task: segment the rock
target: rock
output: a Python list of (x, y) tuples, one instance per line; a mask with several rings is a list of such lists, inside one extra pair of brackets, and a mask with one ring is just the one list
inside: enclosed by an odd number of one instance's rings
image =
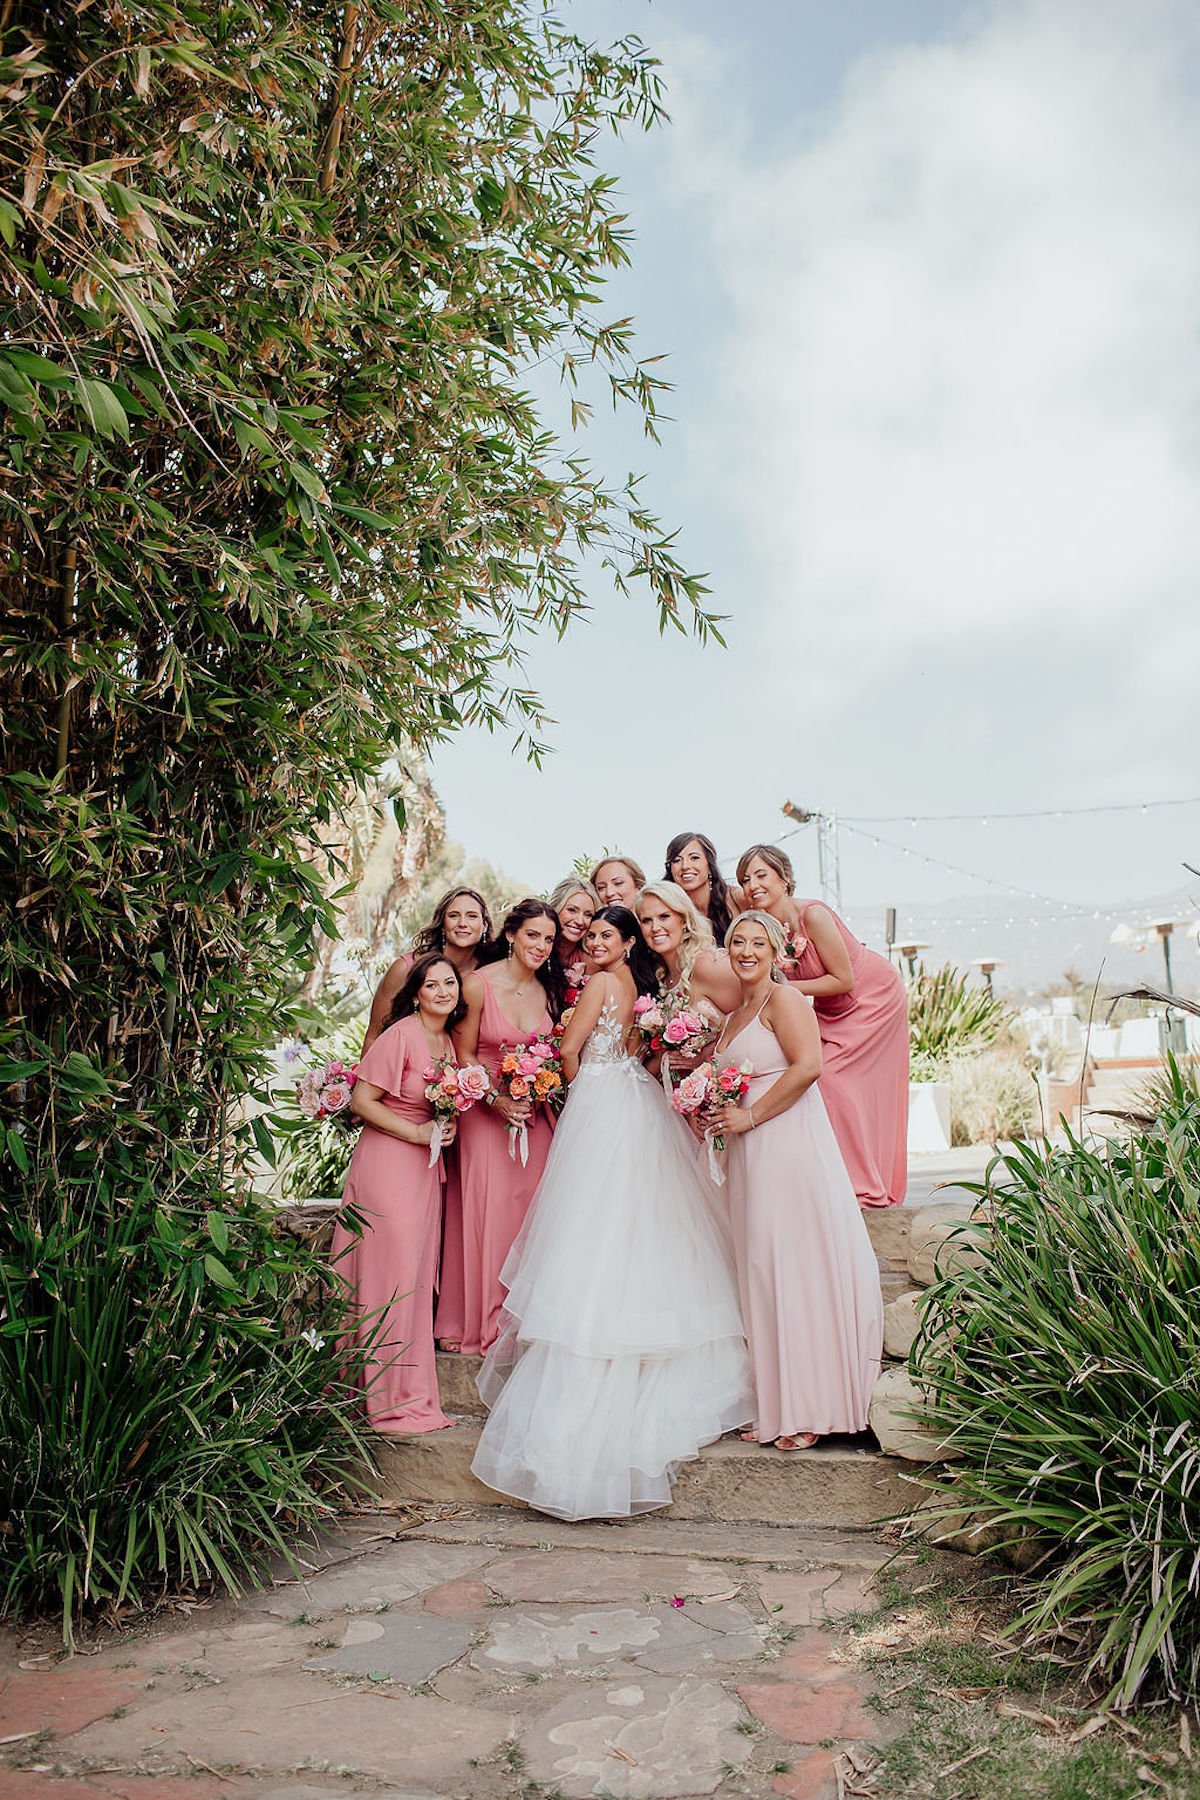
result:
[(1012, 1522), (1001, 1522), (993, 1510), (948, 1507), (944, 1492), (933, 1492), (912, 1514), (909, 1522), (913, 1530), (932, 1544), (972, 1556), (994, 1551), (1011, 1567), (1020, 1573), (1030, 1569), (1047, 1553), (1049, 1541)]
[(922, 1431), (918, 1422), (908, 1415), (913, 1412), (920, 1413), (924, 1405), (922, 1392), (902, 1365), (894, 1364), (885, 1367), (873, 1392), (869, 1409), (869, 1424), (885, 1454), (915, 1462), (925, 1463), (940, 1460), (949, 1453), (944, 1450), (938, 1437), (930, 1431)]
[(886, 1304), (884, 1310), (884, 1355), (902, 1362), (906, 1362), (920, 1325), (923, 1306), (923, 1290), (910, 1288)]
[(902, 1207), (867, 1207), (862, 1209), (862, 1217), (881, 1269), (904, 1269), (912, 1223), (919, 1210)]
[(981, 1258), (987, 1230), (986, 1212), (970, 1201), (944, 1201), (923, 1206), (915, 1213), (908, 1243), (907, 1268), (912, 1281), (923, 1287), (930, 1285), (941, 1277), (978, 1263)]

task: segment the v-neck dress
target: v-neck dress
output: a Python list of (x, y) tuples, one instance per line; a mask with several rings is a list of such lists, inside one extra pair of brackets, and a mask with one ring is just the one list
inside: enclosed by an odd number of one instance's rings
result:
[[(727, 1170), (730, 1218), (741, 1304), (755, 1381), (759, 1441), (800, 1433), (857, 1433), (866, 1429), (869, 1400), (880, 1372), (883, 1323), (879, 1270), (854, 1191), (817, 1083), (812, 1084), (792, 1106), (752, 1130), (728, 1138)], [(756, 1015), (715, 1058), (720, 1066), (749, 1064), (752, 1072), (745, 1104), (751, 1107), (787, 1069), (787, 1059), (773, 1031)]]
[[(503, 1120), (491, 1107), (479, 1104), (460, 1117), (457, 1142), (462, 1215), (463, 1296), (462, 1352), (469, 1354), (485, 1353), (497, 1336), (505, 1295), (499, 1274), (540, 1180), (551, 1145), (554, 1125), (546, 1105), (535, 1104), (527, 1128), (527, 1160), (523, 1163)], [(484, 996), (476, 1057), (495, 1081), (504, 1047), (527, 1039), (503, 1014), (489, 982), (483, 978)], [(536, 1030), (547, 1033), (553, 1028), (549, 1013), (544, 1011)]]

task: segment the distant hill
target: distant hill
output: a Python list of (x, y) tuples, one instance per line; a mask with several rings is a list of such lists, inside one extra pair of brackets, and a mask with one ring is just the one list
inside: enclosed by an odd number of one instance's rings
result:
[[(1200, 998), (1200, 960), (1196, 932), (1200, 922), (1200, 881), (1170, 892), (1101, 906), (1082, 916), (1075, 909), (1066, 917), (1057, 909), (1040, 909), (1036, 902), (962, 896), (939, 902), (897, 903), (897, 938), (929, 942), (921, 958), (930, 968), (948, 962), (964, 968), (983, 955), (1002, 960), (993, 977), (996, 991), (1022, 1001), (1051, 991), (1066, 992), (1065, 973), (1071, 971), (1090, 987), (1100, 973), (1104, 990), (1146, 982), (1163, 986), (1163, 957), (1157, 939), (1146, 949), (1111, 944), (1112, 931), (1123, 923), (1134, 927), (1151, 918), (1191, 919), (1191, 928), (1177, 927), (1170, 940), (1175, 991)], [(873, 949), (884, 948), (884, 908), (846, 908), (847, 921)]]

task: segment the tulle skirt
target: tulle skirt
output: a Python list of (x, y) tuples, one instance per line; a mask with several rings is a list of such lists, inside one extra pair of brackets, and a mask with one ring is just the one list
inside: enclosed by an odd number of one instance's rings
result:
[(491, 1410), (472, 1466), (489, 1487), (564, 1519), (626, 1516), (667, 1505), (677, 1468), (703, 1445), (755, 1416), (735, 1275), (712, 1195), (658, 1087), (636, 1063), (619, 1060), (586, 1065), (577, 1077), (534, 1201), (501, 1273), (508, 1292), (499, 1335), (481, 1369), (478, 1388)]

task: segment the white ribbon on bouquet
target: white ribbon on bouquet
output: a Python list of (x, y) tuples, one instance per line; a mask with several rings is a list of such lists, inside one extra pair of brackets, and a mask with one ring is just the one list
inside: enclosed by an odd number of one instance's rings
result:
[(523, 1167), (527, 1166), (528, 1156), (528, 1136), (526, 1124), (521, 1122), (520, 1126), (512, 1125), (507, 1126), (508, 1136), (508, 1151), (510, 1158), (515, 1160), (519, 1150), (520, 1160)]
[(428, 1167), (432, 1168), (436, 1162), (442, 1150), (443, 1142), (443, 1121), (435, 1116), (429, 1147)]
[(724, 1169), (718, 1159), (715, 1139), (721, 1133), (705, 1133), (705, 1139), (707, 1154), (708, 1174), (715, 1185), (720, 1186), (724, 1185), (726, 1177)]

